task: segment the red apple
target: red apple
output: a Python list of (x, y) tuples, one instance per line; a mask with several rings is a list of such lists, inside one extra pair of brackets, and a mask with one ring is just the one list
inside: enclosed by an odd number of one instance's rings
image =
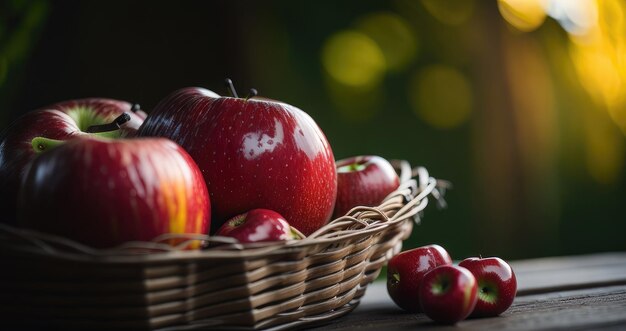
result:
[(471, 316), (475, 317), (490, 316), (496, 316), (508, 309), (511, 305), (516, 295), (517, 289), (517, 283), (515, 274), (509, 264), (497, 257), (483, 258), (478, 258), (474, 257), (463, 260), (459, 265), (468, 269), (476, 278), (478, 285), (478, 302)]
[(63, 142), (42, 138), (34, 138), (33, 147), (45, 146), (47, 150), (34, 159), (26, 173), (19, 198), (18, 219), (19, 226), (66, 237), (93, 247), (102, 248), (115, 246), (128, 241), (148, 241), (164, 233), (188, 233), (205, 234), (210, 223), (210, 205), (207, 190), (200, 171), (192, 159), (180, 146), (169, 140), (161, 138), (140, 139), (77, 138)]
[(160, 102), (140, 128), (138, 134), (142, 136), (160, 136), (170, 138), (186, 149), (200, 167), (210, 193), (213, 210), (212, 221), (212, 233), (226, 221), (234, 216), (256, 208), (275, 210), (289, 220), (291, 224), (307, 236), (325, 224), (331, 216), (336, 196), (336, 171), (332, 150), (324, 135), (312, 118), (296, 107), (283, 103), (266, 99), (222, 97), (206, 89), (191, 87), (178, 90)]
[(387, 269), (387, 289), (390, 296), (397, 305), (403, 309), (410, 312), (420, 312), (420, 307), (418, 293), (420, 285), (425, 274), (436, 267), (443, 265), (451, 265), (452, 261), (447, 251), (442, 247), (438, 245), (428, 245), (399, 253), (389, 261)]
[(357, 206), (378, 206), (386, 196), (398, 188), (399, 184), (399, 177), (391, 164), (384, 158), (377, 156), (358, 156), (345, 159), (336, 162), (337, 170), (337, 195), (333, 218), (336, 218), (344, 215), (351, 209)]
[(468, 317), (476, 305), (477, 299), (477, 283), (475, 278), (470, 271), (462, 267), (449, 265), (444, 265), (436, 268), (425, 274), (419, 289), (419, 299), (423, 312), (430, 318), (439, 323), (453, 324)]
[(299, 238), (293, 233), (289, 224), (280, 214), (271, 210), (263, 209), (254, 209), (250, 211), (236, 216), (229, 220), (220, 227), (215, 235), (233, 237), (242, 243), (263, 242), (288, 240)]
[(90, 127), (95, 128), (100, 125), (112, 122), (123, 113), (128, 112), (128, 121), (122, 125), (121, 130), (103, 133), (101, 135), (114, 137), (129, 136), (134, 134), (143, 121), (141, 110), (127, 102), (109, 99), (99, 99), (93, 98), (61, 102), (26, 114), (17, 119), (6, 128), (0, 135), (0, 201), (4, 201), (0, 208), (0, 214), (6, 216), (1, 219), (13, 225), (16, 213), (16, 200), (20, 182), (24, 176), (26, 165), (36, 156), (30, 142), (36, 137), (43, 137), (53, 139), (64, 140), (74, 137), (89, 134), (86, 132)]

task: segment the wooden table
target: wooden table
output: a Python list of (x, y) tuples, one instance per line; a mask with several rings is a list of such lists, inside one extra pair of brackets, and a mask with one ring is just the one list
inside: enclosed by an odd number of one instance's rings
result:
[(511, 264), (516, 274), (518, 282), (518, 294), (512, 306), (499, 317), (464, 320), (453, 326), (437, 325), (422, 314), (405, 313), (392, 302), (387, 293), (385, 282), (376, 282), (370, 285), (360, 305), (351, 313), (326, 325), (310, 330), (375, 330), (379, 331), (406, 330), (542, 330), (550, 329), (585, 330), (595, 329), (610, 330), (626, 330), (626, 252), (564, 257), (558, 257), (516, 261)]

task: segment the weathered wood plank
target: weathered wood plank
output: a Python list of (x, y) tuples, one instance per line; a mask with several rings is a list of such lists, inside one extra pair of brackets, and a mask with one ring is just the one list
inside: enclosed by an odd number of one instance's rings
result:
[(522, 295), (585, 288), (626, 284), (626, 253), (603, 253), (578, 256), (556, 257), (516, 261), (511, 263), (518, 280), (518, 295)]
[(581, 255), (549, 257), (512, 261), (511, 263), (516, 269), (520, 273), (528, 272), (554, 270), (576, 269), (590, 267), (595, 267), (608, 265), (623, 264), (626, 262), (626, 252), (608, 252), (606, 253), (600, 253)]

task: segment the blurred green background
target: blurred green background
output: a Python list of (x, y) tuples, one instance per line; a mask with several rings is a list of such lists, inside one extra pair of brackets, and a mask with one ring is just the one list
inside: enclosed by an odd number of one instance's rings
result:
[(163, 97), (179, 87), (199, 85), (223, 94), (223, 79), (230, 76), (241, 91), (255, 86), (261, 95), (294, 104), (312, 115), (327, 135), (337, 159), (364, 153), (409, 160), (413, 164), (426, 166), (433, 176), (450, 180), (455, 186), (447, 195), (449, 208), (439, 212), (432, 204), (405, 247), (437, 243), (447, 248), (455, 259), (476, 255), (520, 258), (626, 249), (626, 181), (625, 177), (626, 135), (626, 3), (620, 0), (524, 0), (262, 1), (187, 1), (163, 3), (154, 1), (79, 1), (11, 0), (0, 2), (0, 127), (4, 128), (20, 114), (65, 99), (99, 96), (138, 102), (148, 111)]

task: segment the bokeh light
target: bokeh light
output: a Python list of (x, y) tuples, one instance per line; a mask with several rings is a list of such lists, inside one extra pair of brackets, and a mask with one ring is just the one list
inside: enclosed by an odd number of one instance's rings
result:
[(602, 105), (608, 112), (611, 118), (626, 135), (626, 25), (625, 21), (626, 3), (619, 0), (607, 0), (594, 2), (585, 2), (585, 8), (597, 8), (586, 13), (588, 17), (579, 21), (595, 23), (586, 26), (586, 30), (570, 36), (570, 55), (581, 84), (598, 105)]
[(384, 56), (380, 48), (374, 40), (363, 33), (355, 31), (341, 31), (328, 38), (322, 48), (322, 63), (327, 73), (338, 82), (353, 87), (364, 87), (377, 85), (383, 77), (386, 68)]
[(453, 25), (459, 25), (465, 23), (473, 14), (475, 5), (474, 0), (422, 0), (422, 3), (425, 9), (434, 17), (444, 24)]
[(584, 141), (585, 143), (585, 158), (588, 170), (593, 179), (602, 184), (609, 185), (616, 183), (622, 175), (622, 171), (624, 165), (626, 150), (625, 142), (623, 137), (616, 128), (609, 123), (598, 114), (588, 113), (585, 123)]
[(564, 29), (571, 34), (582, 35), (588, 32), (593, 27), (597, 25), (598, 21), (598, 8), (595, 0), (550, 0), (547, 9), (549, 16), (557, 20)]
[(465, 76), (460, 72), (452, 67), (441, 65), (433, 65), (419, 71), (414, 75), (410, 83), (409, 90), (409, 99), (416, 114), (424, 121), (435, 128), (444, 129), (448, 129), (456, 127), (464, 123), (470, 115), (473, 101), (473, 97), (469, 82)]
[(387, 69), (399, 72), (406, 68), (414, 58), (417, 51), (417, 39), (416, 35), (404, 18), (396, 14), (389, 12), (378, 12), (364, 16), (356, 22), (356, 28), (374, 40), (381, 50), (385, 60)]
[(534, 30), (540, 26), (546, 20), (547, 0), (498, 0), (498, 7), (501, 14), (507, 22), (518, 30), (526, 32)]

